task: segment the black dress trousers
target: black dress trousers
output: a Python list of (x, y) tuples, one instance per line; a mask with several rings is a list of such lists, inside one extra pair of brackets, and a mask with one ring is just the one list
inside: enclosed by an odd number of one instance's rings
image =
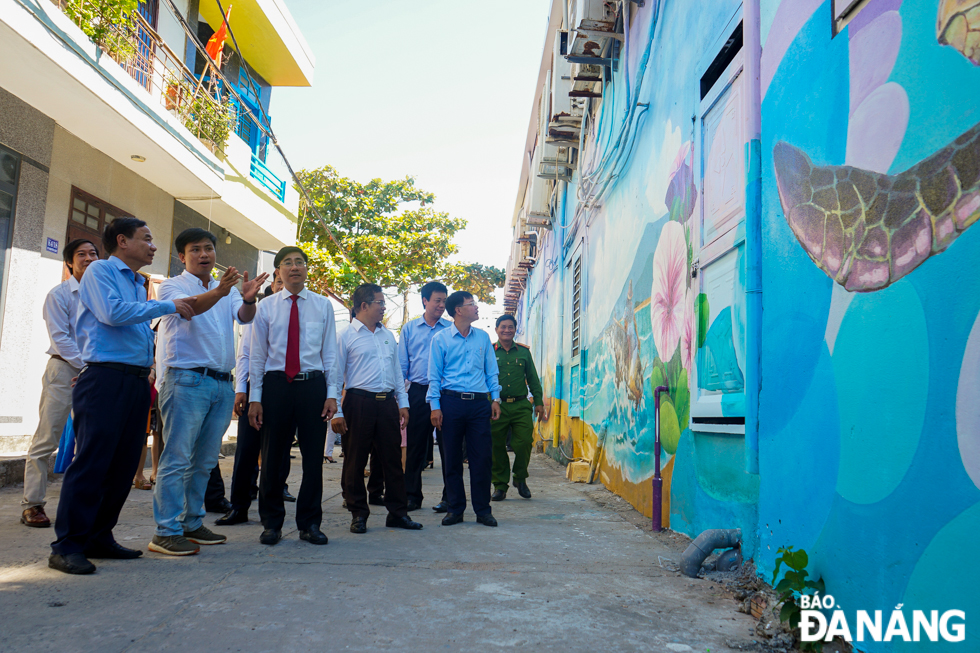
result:
[(65, 475), (55, 522), (56, 541), (52, 545), (52, 552), (63, 555), (81, 553), (94, 546), (108, 546), (114, 542), (112, 531), (131, 488), (146, 438), (146, 425), (150, 402), (150, 386), (147, 378), (104, 367), (89, 366), (81, 373), (73, 390), (73, 425), (76, 441), (76, 454)]
[(466, 400), (454, 396), (443, 394), (440, 401), (443, 414), (443, 425), (442, 432), (445, 450), (448, 509), (450, 513), (462, 514), (466, 506), (466, 497), (463, 479), (463, 464), (464, 456), (468, 457), (470, 477), (470, 497), (474, 511), (479, 516), (490, 514), (492, 448), (491, 443), (491, 403), (485, 399)]
[[(408, 391), (410, 417), (407, 429), (407, 442), (405, 476), (406, 493), (409, 501), (422, 505), (423, 500), (422, 481), (423, 470), (427, 467), (433, 440), (430, 406), (426, 400), (427, 386), (412, 382)], [(441, 436), (439, 442), (440, 461), (443, 480), (442, 500), (445, 500), (445, 473), (446, 469)]]
[(295, 434), (301, 452), (303, 476), (296, 504), (296, 524), (301, 531), (313, 526), (320, 526), (322, 518), (322, 470), (327, 424), (321, 416), (327, 393), (325, 380), (322, 374), (308, 380), (288, 382), (283, 372), (267, 372), (264, 377), (262, 398), (263, 420), (261, 435), (262, 466), (260, 479), (259, 512), (264, 528), (278, 530), (282, 528), (285, 516), (283, 496), (283, 481), (288, 470), (289, 450)]
[(361, 396), (348, 391), (343, 402), (343, 414), (348, 430), (344, 438), (345, 456), (343, 470), (343, 487), (348, 509), (354, 517), (368, 517), (370, 513), (363, 473), (369, 456), (374, 448), (372, 467), (379, 467), (384, 479), (384, 504), (389, 513), (400, 516), (407, 516), (407, 504), (404, 475), (401, 465), (401, 441), (398, 406), (393, 393), (388, 393), (387, 400), (379, 401), (372, 397)]
[[(251, 498), (250, 493), (261, 447), (260, 433), (250, 425), (247, 413), (238, 418), (237, 441), (230, 491), (231, 495), (230, 502), (235, 509), (246, 513), (251, 505)], [(246, 385), (246, 394), (251, 386)]]

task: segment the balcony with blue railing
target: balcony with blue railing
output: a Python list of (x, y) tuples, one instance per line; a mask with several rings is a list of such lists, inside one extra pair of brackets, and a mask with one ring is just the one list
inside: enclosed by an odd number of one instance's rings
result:
[(257, 181), (281, 202), (285, 202), (286, 187), (286, 183), (276, 175), (253, 153), (251, 159), (250, 176)]

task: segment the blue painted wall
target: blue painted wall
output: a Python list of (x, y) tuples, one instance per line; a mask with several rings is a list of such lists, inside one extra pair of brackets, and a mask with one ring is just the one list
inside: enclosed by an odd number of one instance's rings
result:
[[(602, 481), (649, 515), (655, 421), (653, 386), (670, 386), (660, 421), (669, 527), (693, 536), (708, 528), (743, 528), (746, 553), (770, 576), (778, 547), (790, 545), (809, 551), (812, 570), (846, 610), (966, 610), (968, 641), (963, 644), (929, 644), (930, 649), (980, 650), (968, 620), (980, 612), (980, 575), (967, 547), (980, 531), (980, 277), (975, 270), (980, 254), (980, 89), (980, 52), (948, 45), (955, 37), (938, 0), (872, 0), (834, 36), (831, 0), (762, 0), (762, 118), (763, 312), (758, 476), (745, 472), (745, 437), (735, 428), (706, 428), (702, 419), (744, 416), (744, 231), (713, 214), (727, 178), (716, 163), (730, 145), (702, 102), (699, 80), (740, 17), (740, 2), (648, 2), (633, 13), (625, 51), (583, 140), (580, 161), (555, 229), (540, 235), (538, 259), (518, 308), (521, 335), (534, 349), (554, 411), (538, 430), (541, 438), (587, 458), (603, 443)], [(580, 253), (584, 262), (580, 399), (570, 377), (571, 264)], [(858, 645), (868, 651), (921, 650), (901, 642)], [(728, 260), (729, 285), (709, 283)], [(581, 401), (580, 418), (562, 416), (562, 410)], [(721, 92), (717, 106), (738, 107)]]

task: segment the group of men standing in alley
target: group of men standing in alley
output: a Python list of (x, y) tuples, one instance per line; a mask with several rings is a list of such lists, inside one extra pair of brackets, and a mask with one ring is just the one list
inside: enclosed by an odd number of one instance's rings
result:
[[(296, 246), (283, 247), (274, 258), (276, 282), (282, 289), (259, 300), (266, 273), (252, 279), (231, 267), (215, 279), (216, 237), (208, 231), (192, 227), (177, 235), (174, 247), (186, 271), (161, 283), (155, 300), (149, 299), (141, 268), (152, 263), (156, 249), (145, 221), (121, 216), (106, 226), (101, 243), (108, 258), (102, 261), (97, 243), (75, 239), (63, 250), (70, 277), (49, 293), (43, 310), (51, 342), (43, 383), (39, 425), (26, 464), (22, 522), (35, 528), (52, 525), (44, 510), (48, 460), (71, 413), (76, 447), (62, 484), (48, 566), (68, 574), (94, 573), (93, 559), (134, 559), (143, 552), (120, 545), (112, 535), (142, 453), (155, 373), (164, 447), (152, 499), (156, 531), (147, 548), (158, 553), (183, 556), (228, 539), (204, 526), (204, 494), (233, 411), (241, 418), (231, 486), (231, 511), (215, 523), (223, 526), (247, 522), (253, 476), (261, 455), (259, 490), (260, 543), (273, 546), (281, 539), (285, 515), (283, 486), (289, 471), (289, 451), (295, 438), (302, 456), (302, 477), (295, 514), (300, 539), (319, 546), (329, 542), (322, 530), (322, 468), (328, 425), (341, 436), (345, 455), (341, 485), (353, 533), (366, 533), (371, 504), (384, 503), (387, 527), (421, 530), (409, 514), (423, 506), (422, 477), (435, 428), (444, 480), (443, 497), (433, 508), (446, 526), (462, 522), (466, 504), (462, 464), (469, 459), (470, 497), (478, 523), (497, 527), (489, 502), (505, 499), (511, 480), (523, 498), (531, 498), (526, 482), (532, 435), (532, 411), (544, 416), (541, 387), (528, 348), (514, 342), (517, 321), (508, 314), (497, 319), (498, 343), (472, 324), (479, 318), (476, 299), (465, 290), (450, 294), (443, 284), (431, 281), (421, 288), (424, 315), (403, 325), (399, 340), (383, 323), (386, 301), (381, 286), (365, 282), (353, 293), (350, 326), (338, 333), (331, 301), (306, 287), (308, 255)], [(370, 455), (372, 469), (382, 469), (384, 498), (368, 497), (363, 476)], [(245, 325), (236, 356), (234, 323)], [(407, 430), (407, 452), (402, 468), (401, 430)], [(506, 442), (510, 431), (515, 458), (511, 468)], [(149, 322), (160, 317), (156, 335)]]

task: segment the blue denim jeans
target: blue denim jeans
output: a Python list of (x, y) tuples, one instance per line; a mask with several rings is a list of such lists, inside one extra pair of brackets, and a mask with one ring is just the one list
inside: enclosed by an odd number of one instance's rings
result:
[(162, 536), (181, 535), (199, 528), (205, 515), (204, 496), (210, 473), (217, 463), (222, 437), (230, 423), (234, 399), (233, 385), (231, 381), (219, 381), (211, 377), (192, 371), (171, 368), (167, 370), (159, 395), (159, 405), (163, 426), (164, 449), (159, 464), (153, 502), (154, 517), (157, 524), (156, 534)]

